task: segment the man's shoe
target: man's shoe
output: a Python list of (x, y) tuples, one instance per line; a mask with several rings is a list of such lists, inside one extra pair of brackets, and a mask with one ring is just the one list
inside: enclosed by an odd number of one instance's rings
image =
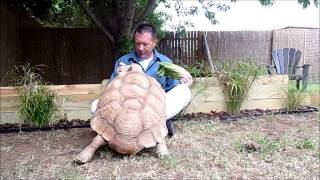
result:
[(172, 120), (168, 119), (167, 121), (166, 119), (166, 124), (168, 131), (168, 136), (171, 138), (176, 132), (174, 122), (173, 124)]

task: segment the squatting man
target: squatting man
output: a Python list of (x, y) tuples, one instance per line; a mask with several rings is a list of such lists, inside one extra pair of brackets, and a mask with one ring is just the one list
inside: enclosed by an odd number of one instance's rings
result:
[[(140, 65), (145, 73), (150, 76), (156, 79), (159, 83), (166, 93), (166, 100), (165, 104), (166, 114), (166, 123), (168, 131), (168, 135), (170, 136), (174, 135), (175, 130), (173, 122), (170, 119), (176, 115), (188, 104), (191, 99), (191, 92), (189, 87), (192, 83), (192, 78), (189, 72), (186, 71), (181, 75), (179, 80), (172, 79), (166, 76), (158, 76), (157, 74), (159, 67), (159, 63), (162, 62), (172, 63), (172, 61), (167, 57), (161, 54), (154, 49), (157, 41), (156, 36), (156, 31), (154, 27), (150, 24), (142, 24), (135, 30), (134, 36), (135, 50), (134, 50), (128, 54), (123, 56), (117, 60), (115, 65), (114, 70), (111, 76), (110, 83), (119, 73), (129, 71), (131, 64), (135, 63)], [(102, 145), (107, 144), (101, 135), (97, 135), (93, 140), (91, 144), (79, 154), (78, 154), (76, 158), (78, 162), (84, 163), (90, 160), (97, 149)], [(92, 104), (91, 108), (91, 112), (94, 113), (97, 108), (98, 100), (95, 100)]]

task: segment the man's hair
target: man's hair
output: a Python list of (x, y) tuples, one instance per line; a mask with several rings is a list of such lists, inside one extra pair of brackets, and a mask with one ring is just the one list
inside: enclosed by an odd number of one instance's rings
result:
[(134, 34), (139, 33), (144, 33), (148, 32), (146, 33), (151, 33), (152, 36), (155, 40), (156, 38), (156, 30), (154, 26), (148, 23), (142, 23), (144, 24), (140, 24), (136, 29)]

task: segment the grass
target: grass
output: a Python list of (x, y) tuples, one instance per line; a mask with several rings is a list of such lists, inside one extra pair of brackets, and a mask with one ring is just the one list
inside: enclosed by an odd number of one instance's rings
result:
[(306, 90), (308, 92), (320, 92), (320, 84), (318, 83), (308, 83)]
[(173, 154), (169, 155), (171, 154), (168, 155), (160, 158), (160, 159), (162, 162), (163, 166), (171, 168), (175, 168), (178, 164), (176, 156)]
[(316, 146), (314, 142), (310, 139), (309, 138), (305, 138), (302, 140), (298, 141), (298, 143), (296, 147), (300, 149), (309, 149), (314, 150)]
[(35, 159), (35, 155), (33, 154), (29, 154), (31, 155), (26, 156), (24, 160), (23, 158), (18, 164), (14, 170), (14, 174), (15, 178), (20, 179), (25, 179), (25, 177), (29, 177), (26, 179), (31, 179), (32, 175), (36, 170)]
[(64, 167), (56, 167), (54, 170), (53, 175), (54, 179), (69, 180), (85, 180), (85, 176), (84, 178), (80, 173), (79, 170), (75, 169), (77, 168), (67, 167), (68, 168)]

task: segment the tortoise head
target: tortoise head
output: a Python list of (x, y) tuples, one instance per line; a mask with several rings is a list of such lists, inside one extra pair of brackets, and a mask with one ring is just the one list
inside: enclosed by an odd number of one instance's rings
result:
[(130, 66), (129, 71), (132, 72), (142, 72), (143, 71), (141, 65), (140, 65), (136, 63), (132, 63)]
[(141, 65), (134, 63), (130, 64), (132, 65), (125, 65), (127, 66), (127, 70), (124, 70), (120, 71), (118, 75), (122, 77), (124, 76), (129, 72), (143, 72)]

